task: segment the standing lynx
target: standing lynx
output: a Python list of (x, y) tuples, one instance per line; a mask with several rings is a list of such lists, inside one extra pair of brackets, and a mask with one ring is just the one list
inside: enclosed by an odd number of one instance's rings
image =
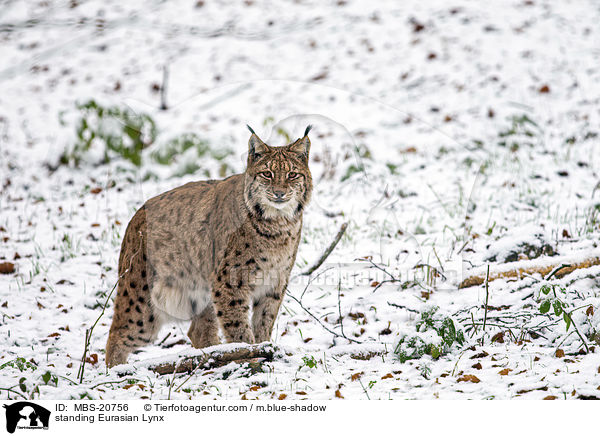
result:
[(129, 354), (136, 349), (154, 340), (162, 324), (170, 320), (192, 320), (188, 335), (194, 347), (200, 348), (219, 343), (218, 329), (221, 328), (227, 341), (252, 343), (269, 340), (296, 255), (301, 233), (303, 211), (311, 197), (312, 179), (308, 166), (310, 143), (308, 126), (303, 137), (283, 147), (272, 147), (264, 143), (251, 129), (246, 172), (225, 179), (189, 183), (148, 200), (135, 214), (128, 225), (122, 244), (119, 262), (119, 282), (112, 323), (106, 348), (106, 362), (108, 366), (125, 363)]

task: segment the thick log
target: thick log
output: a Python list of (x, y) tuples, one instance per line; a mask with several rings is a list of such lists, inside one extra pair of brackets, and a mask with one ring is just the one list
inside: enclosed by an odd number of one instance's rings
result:
[[(576, 262), (571, 262), (565, 261), (557, 263), (542, 265), (526, 265), (520, 268), (518, 264), (525, 264), (529, 262), (515, 262), (515, 266), (511, 268), (502, 270), (490, 273), (489, 281), (504, 278), (508, 278), (521, 279), (526, 276), (538, 273), (543, 277), (547, 277), (552, 271), (557, 270), (552, 277), (560, 278), (565, 276), (576, 270), (581, 269), (589, 268), (596, 265), (600, 265), (600, 257), (594, 257)], [(463, 280), (459, 285), (459, 289), (485, 284), (486, 274), (477, 274)]]

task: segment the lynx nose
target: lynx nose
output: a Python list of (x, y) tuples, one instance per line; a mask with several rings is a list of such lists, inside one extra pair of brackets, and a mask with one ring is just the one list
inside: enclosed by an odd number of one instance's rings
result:
[(275, 190), (273, 192), (275, 199), (275, 200), (279, 201), (284, 199), (285, 193), (285, 191)]

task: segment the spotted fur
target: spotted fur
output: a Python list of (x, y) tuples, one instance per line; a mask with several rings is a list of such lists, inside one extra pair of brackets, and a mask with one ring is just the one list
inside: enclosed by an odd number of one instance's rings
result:
[(269, 340), (295, 259), (301, 232), (303, 211), (309, 202), (312, 190), (312, 180), (308, 165), (310, 147), (309, 126), (303, 137), (283, 147), (273, 147), (266, 144), (251, 129), (246, 172), (223, 179), (189, 183), (148, 200), (136, 213), (128, 225), (122, 244), (119, 262), (119, 282), (112, 323), (106, 348), (106, 360), (108, 367), (124, 363), (131, 352), (155, 340), (161, 325), (172, 320), (192, 320), (188, 334), (194, 347), (202, 348), (219, 342), (219, 327), (228, 342), (260, 342)]

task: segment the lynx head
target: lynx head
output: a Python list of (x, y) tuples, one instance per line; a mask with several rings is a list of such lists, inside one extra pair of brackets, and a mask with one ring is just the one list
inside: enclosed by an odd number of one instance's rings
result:
[(309, 125), (306, 129), (303, 137), (285, 146), (273, 147), (266, 144), (248, 127), (252, 134), (249, 140), (247, 167), (245, 174), (245, 185), (244, 196), (246, 204), (253, 215), (263, 219), (285, 218), (292, 221), (300, 217), (311, 196), (312, 188), (312, 180), (308, 165), (310, 145), (308, 134), (312, 126)]

